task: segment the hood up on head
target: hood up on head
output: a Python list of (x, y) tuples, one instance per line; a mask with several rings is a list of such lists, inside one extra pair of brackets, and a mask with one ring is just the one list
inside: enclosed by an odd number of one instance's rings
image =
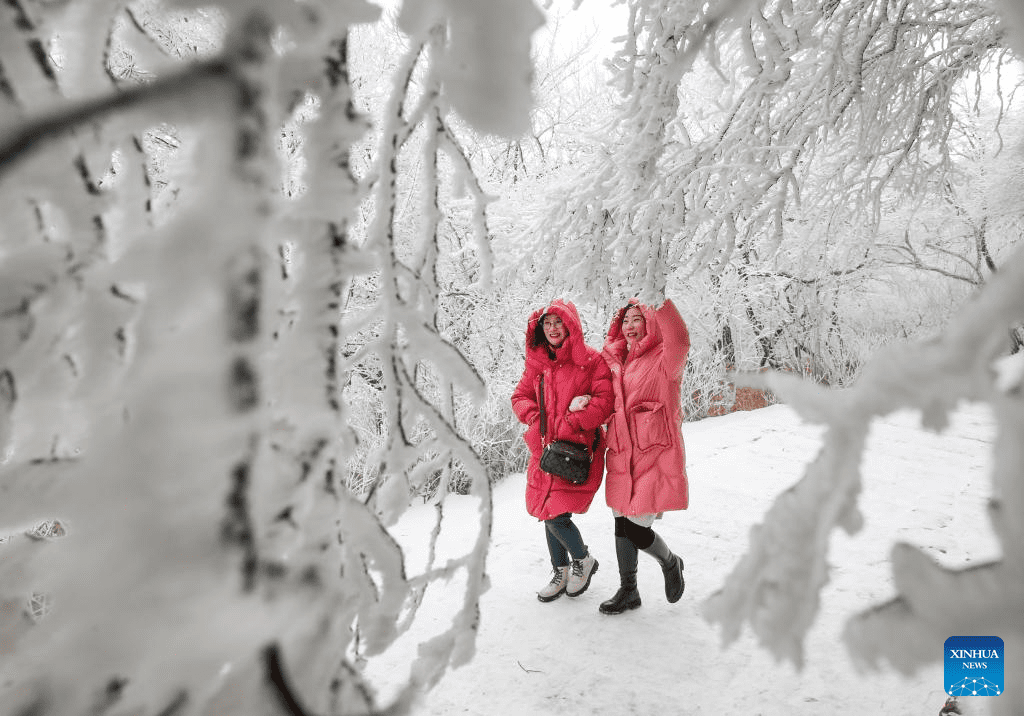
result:
[(662, 341), (661, 331), (657, 321), (654, 308), (640, 303), (637, 298), (632, 298), (614, 314), (608, 331), (605, 345), (607, 349), (612, 349), (625, 354), (627, 342), (622, 327), (622, 322), (626, 312), (631, 308), (636, 307), (641, 311), (645, 321), (646, 334), (636, 345), (633, 350), (634, 354), (639, 354), (645, 352), (651, 347)]
[(528, 356), (542, 357), (547, 361), (547, 342), (543, 334), (542, 322), (545, 316), (549, 314), (557, 315), (562, 321), (568, 333), (564, 343), (558, 352), (561, 356), (563, 351), (568, 350), (571, 360), (578, 365), (586, 365), (589, 360), (583, 336), (582, 325), (575, 304), (557, 298), (544, 308), (536, 310), (529, 318), (526, 335), (526, 350)]

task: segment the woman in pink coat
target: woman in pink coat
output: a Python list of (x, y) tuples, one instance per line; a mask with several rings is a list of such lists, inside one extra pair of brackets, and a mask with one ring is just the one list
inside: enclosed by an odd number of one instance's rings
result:
[(650, 527), (664, 511), (687, 509), (688, 490), (682, 434), (681, 383), (690, 343), (687, 326), (670, 299), (657, 310), (634, 301), (618, 311), (611, 324), (603, 352), (612, 374), (615, 408), (609, 427), (607, 460), (606, 499), (615, 517), (615, 545), (620, 577), (620, 588), (613, 597), (600, 605), (599, 610), (607, 614), (617, 614), (641, 606), (636, 577), (639, 551), (644, 551), (657, 559), (663, 571), (668, 602), (678, 602), (684, 590), (683, 562)]
[[(513, 409), (519, 420), (528, 426), (524, 438), (531, 452), (527, 473), (526, 504), (529, 514), (544, 522), (546, 539), (555, 576), (537, 595), (541, 602), (553, 601), (564, 593), (571, 597), (580, 596), (588, 587), (599, 562), (590, 554), (571, 515), (587, 511), (603, 478), (605, 440), (602, 428), (612, 411), (613, 398), (608, 367), (598, 351), (585, 345), (580, 320), (573, 304), (558, 300), (532, 314), (527, 325), (525, 371), (511, 398)], [(543, 446), (560, 438), (593, 447), (593, 457), (588, 480), (579, 486), (541, 470), (539, 464)]]

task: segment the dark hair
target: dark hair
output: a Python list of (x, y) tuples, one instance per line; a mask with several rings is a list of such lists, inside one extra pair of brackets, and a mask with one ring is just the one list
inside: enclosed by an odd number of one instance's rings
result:
[(533, 332), (534, 345), (538, 346), (547, 344), (547, 339), (544, 333), (543, 324), (544, 319), (548, 314), (544, 313), (538, 319)]
[(620, 325), (624, 321), (629, 310), (634, 308), (638, 310), (646, 325), (646, 316), (640, 303), (631, 302), (621, 309), (619, 315), (619, 321)]
[(630, 308), (637, 307), (637, 304), (633, 303), (628, 303), (623, 307), (619, 309), (616, 315), (616, 323), (621, 326), (625, 319), (627, 313)]

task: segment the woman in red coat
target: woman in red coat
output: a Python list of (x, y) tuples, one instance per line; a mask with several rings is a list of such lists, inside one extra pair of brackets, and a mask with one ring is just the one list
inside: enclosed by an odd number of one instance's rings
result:
[[(580, 321), (574, 304), (557, 300), (532, 314), (527, 325), (525, 371), (511, 399), (513, 409), (519, 420), (528, 426), (524, 438), (531, 452), (527, 473), (526, 504), (529, 514), (544, 522), (546, 539), (554, 572), (552, 579), (537, 595), (541, 602), (551, 601), (565, 593), (572, 598), (581, 594), (589, 587), (591, 578), (598, 568), (598, 561), (590, 554), (571, 515), (587, 511), (603, 478), (605, 439), (601, 427), (611, 414), (613, 401), (609, 369), (599, 352), (585, 345)], [(541, 470), (539, 464), (543, 446), (555, 440), (567, 440), (593, 447), (593, 457), (588, 480), (579, 486)], [(544, 416), (540, 411), (543, 396)]]
[(664, 511), (687, 509), (688, 490), (682, 434), (681, 383), (690, 343), (687, 326), (670, 299), (657, 310), (634, 301), (618, 311), (611, 324), (603, 352), (611, 371), (615, 402), (615, 411), (609, 424), (605, 497), (615, 516), (615, 545), (620, 577), (620, 588), (614, 596), (600, 605), (600, 612), (616, 614), (641, 606), (636, 577), (639, 551), (644, 551), (657, 559), (663, 570), (666, 596), (673, 603), (679, 600), (684, 590), (683, 560), (671, 552), (662, 538), (650, 528)]

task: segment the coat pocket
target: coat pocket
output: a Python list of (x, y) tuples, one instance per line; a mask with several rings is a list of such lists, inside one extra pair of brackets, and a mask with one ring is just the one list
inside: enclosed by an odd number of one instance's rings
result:
[(671, 439), (665, 407), (661, 402), (641, 402), (634, 407), (632, 414), (638, 450), (646, 450), (656, 447), (667, 447), (671, 445)]

